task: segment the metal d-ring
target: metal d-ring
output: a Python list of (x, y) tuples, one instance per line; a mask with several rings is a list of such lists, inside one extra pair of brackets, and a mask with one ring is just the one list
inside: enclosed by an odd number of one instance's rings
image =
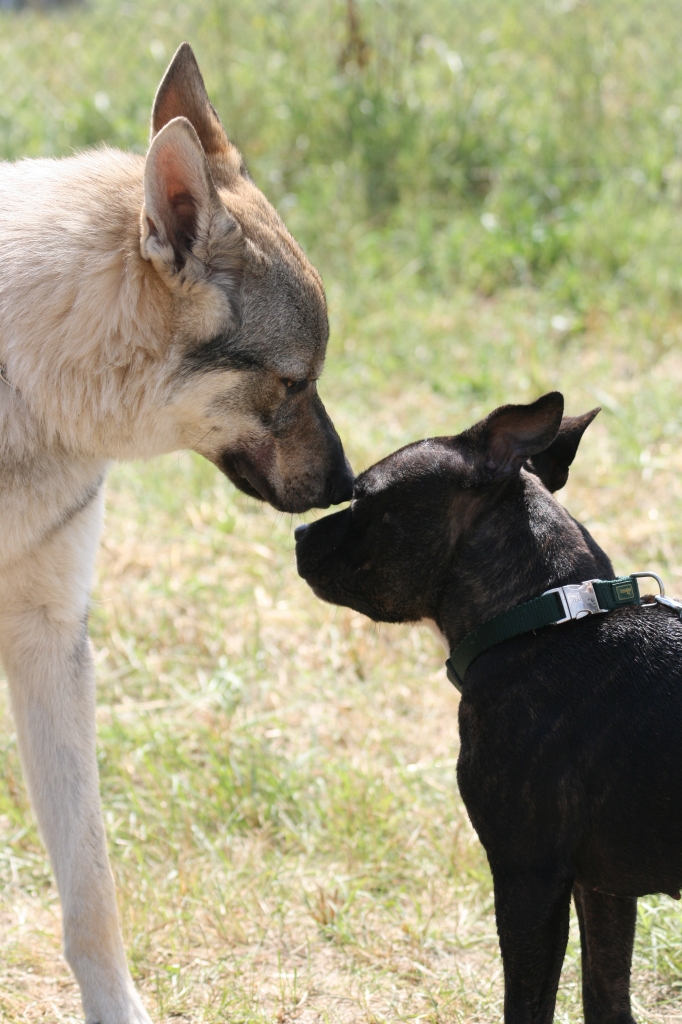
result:
[(665, 587), (663, 581), (659, 575), (650, 571), (643, 572), (637, 572), (629, 574), (634, 578), (652, 578), (656, 580), (659, 586), (660, 593), (653, 602), (649, 602), (641, 604), (641, 607), (655, 607), (658, 602), (658, 597), (665, 598)]

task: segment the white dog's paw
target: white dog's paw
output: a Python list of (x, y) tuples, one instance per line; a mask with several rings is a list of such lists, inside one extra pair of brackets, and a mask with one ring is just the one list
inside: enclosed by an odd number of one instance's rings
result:
[(152, 1024), (151, 1018), (149, 1016), (143, 1006), (139, 996), (135, 992), (136, 1001), (136, 1005), (131, 1008), (131, 1014), (129, 1018), (130, 1024)]
[(141, 1004), (124, 1010), (122, 1016), (117, 1014), (115, 1017), (108, 1015), (95, 1015), (87, 1014), (85, 1020), (86, 1024), (152, 1024), (151, 1019)]
[(151, 1019), (147, 1013), (138, 994), (131, 983), (126, 988), (125, 993), (120, 993), (119, 997), (100, 999), (95, 998), (85, 1012), (85, 1024), (152, 1024)]
[(90, 952), (73, 951), (73, 943), (65, 942), (65, 951), (80, 987), (85, 1024), (153, 1024), (133, 983), (124, 958), (122, 947), (111, 949), (113, 942), (109, 944), (108, 957), (102, 954), (95, 956)]

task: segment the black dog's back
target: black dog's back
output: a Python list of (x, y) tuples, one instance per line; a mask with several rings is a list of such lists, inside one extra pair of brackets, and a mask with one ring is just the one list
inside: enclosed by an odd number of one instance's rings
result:
[(554, 859), (563, 862), (580, 883), (616, 896), (634, 896), (657, 892), (676, 894), (682, 884), (682, 623), (676, 613), (657, 607), (628, 609), (515, 638), (486, 652), (471, 665), (459, 711), (461, 743), (458, 777), (462, 795), (491, 861), (517, 857), (540, 865)]

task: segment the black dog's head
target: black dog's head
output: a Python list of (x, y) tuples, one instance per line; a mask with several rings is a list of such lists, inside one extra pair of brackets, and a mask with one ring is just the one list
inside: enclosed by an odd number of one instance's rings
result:
[(518, 494), (524, 477), (529, 484), (528, 472), (543, 482), (548, 503), (554, 503), (548, 492), (560, 488), (565, 482), (583, 432), (599, 410), (562, 420), (563, 397), (555, 391), (529, 405), (503, 406), (460, 435), (419, 441), (400, 449), (361, 474), (356, 480), (351, 507), (296, 530), (297, 569), (319, 597), (332, 603), (349, 606), (377, 621), (404, 622), (436, 617), (436, 610), (445, 581), (456, 571), (463, 540), (475, 533), (477, 527), (501, 502)]

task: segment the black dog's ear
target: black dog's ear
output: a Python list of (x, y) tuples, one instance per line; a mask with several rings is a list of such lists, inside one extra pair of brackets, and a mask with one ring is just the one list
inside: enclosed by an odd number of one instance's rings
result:
[(549, 447), (530, 458), (525, 468), (537, 475), (550, 492), (555, 492), (565, 485), (569, 475), (569, 468), (575, 457), (581, 439), (584, 432), (600, 411), (598, 407), (580, 416), (563, 418), (557, 436)]
[(509, 405), (498, 408), (462, 435), (462, 439), (473, 455), (485, 480), (496, 480), (518, 473), (526, 460), (550, 446), (555, 438), (560, 427), (563, 410), (563, 396), (558, 392), (552, 392), (528, 405)]

